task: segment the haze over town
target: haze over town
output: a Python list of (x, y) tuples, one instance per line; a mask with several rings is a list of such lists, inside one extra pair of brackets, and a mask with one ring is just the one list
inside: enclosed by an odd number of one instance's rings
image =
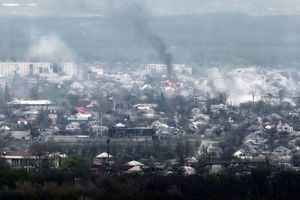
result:
[[(73, 199), (127, 199), (142, 199), (163, 197), (217, 199), (268, 199), (277, 195), (278, 187), (283, 200), (298, 192), (296, 181), (286, 189), (279, 180), (283, 177), (289, 180), (299, 177), (300, 165), (300, 58), (300, 4), (295, 0), (254, 0), (250, 1), (234, 0), (77, 0), (0, 0), (0, 193), (0, 197), (44, 199), (60, 199), (64, 195)], [(232, 190), (231, 184), (238, 185), (238, 192)], [(214, 196), (219, 189), (222, 195)]]

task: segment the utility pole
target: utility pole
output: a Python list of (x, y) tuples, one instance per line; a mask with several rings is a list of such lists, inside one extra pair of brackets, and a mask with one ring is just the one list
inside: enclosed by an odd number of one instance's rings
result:
[(108, 138), (106, 142), (107, 148), (107, 156), (106, 169), (106, 173), (107, 175), (110, 174), (111, 169), (110, 168), (110, 139)]
[(103, 121), (102, 112), (99, 113), (98, 111), (97, 121), (97, 125), (99, 126), (97, 130), (97, 139), (99, 136), (103, 137), (103, 128), (102, 130), (103, 125)]
[(102, 138), (103, 136), (103, 129), (102, 126), (103, 128), (103, 123), (102, 112), (100, 114), (100, 134)]

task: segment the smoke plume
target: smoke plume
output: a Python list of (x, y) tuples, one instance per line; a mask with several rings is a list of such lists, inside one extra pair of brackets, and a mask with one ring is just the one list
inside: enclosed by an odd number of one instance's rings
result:
[(47, 36), (43, 36), (38, 40), (33, 42), (33, 43), (29, 49), (29, 52), (27, 58), (32, 61), (37, 61), (58, 62), (68, 62), (73, 61), (75, 57), (73, 51), (66, 45), (62, 39), (55, 35), (45, 35)]
[(171, 54), (168, 52), (167, 47), (165, 43), (162, 38), (154, 33), (150, 28), (148, 21), (144, 20), (142, 19), (144, 18), (139, 18), (134, 21), (135, 23), (135, 25), (138, 31), (151, 45), (157, 53), (162, 61), (166, 64), (168, 72), (169, 77), (170, 76), (173, 74), (172, 59), (173, 59)]
[(128, 18), (134, 30), (138, 35), (140, 37), (148, 43), (149, 43), (158, 55), (160, 59), (167, 67), (168, 75), (170, 79), (173, 75), (173, 69), (172, 62), (173, 58), (171, 54), (168, 50), (167, 46), (163, 39), (157, 34), (153, 31), (149, 23), (149, 17), (150, 15), (145, 8), (145, 7), (140, 4), (134, 3), (126, 5), (126, 9), (122, 8), (124, 13), (120, 16), (123, 18)]
[[(296, 71), (287, 69), (282, 70), (272, 69), (263, 69), (252, 67), (247, 68), (240, 68), (227, 71), (215, 68), (209, 69), (206, 76), (198, 87), (201, 90), (206, 94), (208, 94), (212, 97), (214, 97), (221, 93), (227, 94), (230, 102), (235, 105), (251, 101), (258, 101), (268, 96), (274, 100), (278, 100), (281, 98), (285, 101), (290, 102), (294, 102), (293, 97), (298, 95), (300, 91), (299, 83), (300, 79), (300, 73)], [(283, 91), (284, 96), (280, 97)]]

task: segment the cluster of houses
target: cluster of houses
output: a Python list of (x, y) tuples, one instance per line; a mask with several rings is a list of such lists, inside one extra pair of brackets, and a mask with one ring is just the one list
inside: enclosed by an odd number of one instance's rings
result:
[(63, 160), (68, 157), (67, 156), (66, 154), (58, 153), (42, 154), (44, 155), (35, 154), (31, 152), (27, 151), (17, 151), (13, 152), (2, 152), (0, 156), (0, 159), (6, 163), (7, 164), (13, 169), (22, 169), (28, 171), (28, 172), (41, 169), (42, 167), (53, 168), (57, 168), (61, 167)]
[[(146, 72), (150, 74), (166, 74), (168, 66), (164, 64), (145, 64), (144, 67)], [(189, 66), (185, 64), (173, 64), (172, 66), (174, 71), (179, 74), (191, 75), (193, 72), (192, 68)]]
[[(151, 140), (155, 134), (154, 128), (150, 127), (136, 126), (130, 127), (120, 122), (113, 124), (109, 127), (102, 125), (101, 117), (95, 110), (88, 106), (84, 107), (75, 107), (73, 113), (63, 113), (64, 109), (58, 106), (50, 100), (22, 100), (16, 99), (7, 103), (10, 121), (11, 122), (5, 122), (0, 126), (0, 130), (10, 134), (10, 136), (16, 139), (31, 140), (32, 138), (31, 132), (34, 124), (40, 133), (49, 133), (44, 135), (43, 139), (58, 142), (78, 142), (91, 139), (90, 136), (98, 137), (127, 138)], [(142, 106), (144, 110), (148, 105), (137, 105), (136, 107)]]
[(122, 163), (117, 162), (114, 156), (106, 152), (104, 152), (94, 157), (91, 169), (92, 173), (97, 175), (104, 174), (141, 174), (139, 175), (146, 174), (154, 174), (171, 175), (176, 173), (180, 173), (186, 175), (186, 176), (195, 175), (196, 171), (195, 167), (199, 160), (193, 157), (185, 159), (185, 163), (181, 166), (179, 162), (175, 159), (166, 161), (162, 163), (163, 162), (157, 162), (147, 160), (143, 161), (132, 160), (128, 162)]
[[(278, 105), (258, 97), (240, 88), (229, 90), (232, 94), (225, 95), (225, 84), (232, 83), (227, 77), (235, 77), (235, 82), (245, 82), (240, 76), (247, 74), (246, 78), (250, 80), (257, 74), (256, 70), (228, 73), (220, 79), (222, 72), (213, 72), (209, 75), (218, 75), (214, 77), (200, 78), (193, 75), (192, 67), (185, 65), (172, 65), (177, 77), (169, 81), (167, 75), (167, 66), (162, 64), (147, 64), (140, 69), (124, 68), (122, 72), (112, 69), (104, 64), (82, 65), (79, 74), (77, 65), (72, 63), (55, 64), (47, 63), (0, 63), (0, 75), (11, 76), (17, 73), (24, 79), (30, 79), (30, 74), (43, 79), (38, 89), (47, 94), (47, 89), (52, 88), (49, 98), (44, 94), (43, 98), (12, 98), (7, 104), (7, 112), (0, 115), (0, 136), (4, 138), (13, 138), (15, 143), (22, 141), (28, 145), (19, 146), (25, 150), (32, 142), (78, 143), (87, 142), (110, 138), (115, 140), (126, 139), (146, 142), (156, 139), (180, 138), (181, 136), (194, 135), (201, 137), (201, 142), (210, 140), (217, 144), (209, 150), (221, 155), (225, 147), (217, 146), (234, 134), (240, 134), (233, 156), (239, 159), (267, 156), (275, 158), (279, 157), (288, 161), (292, 160), (293, 154), (300, 152), (300, 118), (298, 106), (295, 102), (291, 103), (287, 102)], [(148, 163), (133, 161), (125, 166), (126, 170), (133, 171), (146, 171), (151, 168)], [(290, 81), (283, 73), (278, 80), (280, 84), (276, 84), (277, 80), (266, 82), (276, 93), (286, 88), (281, 85)], [(113, 156), (100, 154), (94, 164), (99, 167), (107, 165), (107, 160), (113, 163)], [(240, 97), (238, 93), (245, 95), (247, 101)], [(186, 166), (187, 171), (193, 171), (190, 166)], [(266, 73), (270, 80), (274, 75)], [(70, 76), (65, 80), (64, 75)], [(282, 98), (282, 102), (286, 99), (292, 98)], [(56, 96), (52, 94), (58, 91)]]

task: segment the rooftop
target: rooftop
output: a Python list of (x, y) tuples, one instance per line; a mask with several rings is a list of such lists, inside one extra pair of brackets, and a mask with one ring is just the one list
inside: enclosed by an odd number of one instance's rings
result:
[(10, 105), (52, 105), (53, 103), (49, 100), (21, 100), (15, 99), (17, 100), (14, 100), (8, 103)]

